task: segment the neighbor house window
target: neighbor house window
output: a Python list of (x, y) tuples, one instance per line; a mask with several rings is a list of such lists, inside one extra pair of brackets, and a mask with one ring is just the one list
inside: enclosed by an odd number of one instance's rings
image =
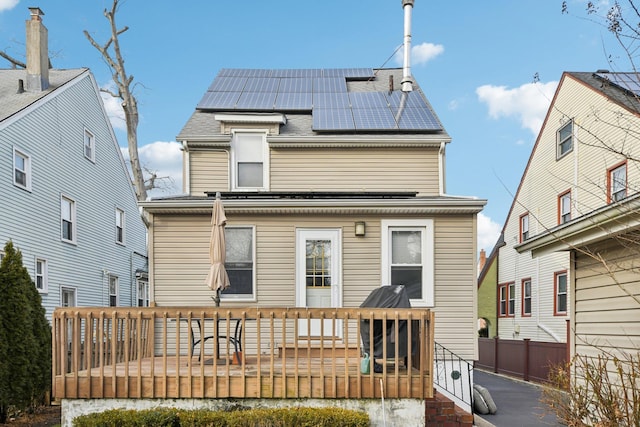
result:
[(74, 243), (76, 242), (76, 205), (75, 201), (67, 197), (63, 196), (61, 198), (61, 237), (63, 241)]
[(36, 258), (35, 265), (35, 281), (36, 289), (40, 292), (45, 294), (48, 290), (48, 270), (47, 261), (40, 258)]
[(571, 219), (571, 193), (572, 192), (568, 191), (558, 196), (558, 223), (563, 224), (569, 222)]
[(224, 298), (251, 299), (255, 298), (255, 235), (253, 227), (232, 227), (226, 226), (225, 231), (226, 255), (225, 266), (230, 282), (230, 286), (220, 295)]
[(60, 298), (62, 307), (74, 307), (77, 305), (76, 294), (76, 289), (74, 288), (61, 286), (60, 290), (61, 294)]
[(31, 160), (30, 156), (23, 152), (15, 148), (14, 147), (13, 155), (14, 161), (13, 167), (14, 171), (14, 185), (29, 191), (31, 190)]
[(386, 220), (382, 221), (381, 241), (382, 245), (382, 284), (404, 285), (413, 306), (434, 306), (434, 231), (433, 220), (429, 219), (423, 220)]
[(137, 298), (139, 307), (149, 307), (149, 284), (147, 280), (137, 280)]
[(499, 303), (499, 317), (511, 317), (514, 315), (515, 307), (515, 283), (500, 284), (498, 289)]
[(568, 288), (567, 275), (566, 270), (562, 272), (555, 272), (554, 285), (555, 290), (554, 313), (556, 315), (567, 315), (567, 304)]
[(620, 201), (625, 198), (627, 194), (627, 166), (626, 161), (613, 167), (608, 170), (608, 177), (607, 181), (608, 193), (608, 203)]
[(522, 307), (521, 312), (522, 310), (522, 316), (525, 317), (531, 316), (532, 300), (531, 279), (523, 279), (521, 287), (521, 296), (522, 300), (521, 303)]
[(124, 233), (125, 215), (123, 210), (116, 208), (115, 214), (116, 230), (116, 242), (120, 244), (124, 244)]
[(526, 241), (529, 237), (529, 215), (530, 214), (526, 213), (520, 216), (520, 232), (519, 234), (520, 238), (520, 242), (522, 242)]
[(232, 172), (232, 188), (238, 190), (263, 190), (268, 189), (268, 158), (266, 140), (266, 134), (253, 132), (235, 132), (231, 144)]
[(84, 134), (84, 153), (85, 157), (95, 163), (95, 138), (93, 134), (89, 131), (85, 129)]
[(114, 307), (118, 305), (118, 291), (119, 285), (117, 276), (109, 275), (108, 279), (109, 281), (109, 306)]
[(573, 149), (573, 121), (570, 121), (560, 128), (557, 133), (557, 159), (561, 158)]

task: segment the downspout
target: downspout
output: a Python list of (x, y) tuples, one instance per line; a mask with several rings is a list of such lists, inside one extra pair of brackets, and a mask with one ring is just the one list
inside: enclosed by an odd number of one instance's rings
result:
[(190, 176), (190, 156), (187, 141), (183, 139), (182, 144), (184, 156), (183, 157), (183, 192), (186, 194), (191, 194), (190, 187), (190, 181), (188, 177)]
[(402, 0), (402, 3), (404, 11), (404, 50), (403, 73), (403, 78), (401, 84), (401, 90), (404, 92), (408, 92), (412, 91), (412, 81), (410, 65), (411, 41), (411, 21), (412, 9), (414, 4), (414, 0)]
[(446, 185), (445, 178), (446, 174), (445, 167), (446, 169), (445, 152), (445, 146), (446, 146), (445, 142), (441, 142), (439, 153), (439, 168), (440, 172), (439, 181), (439, 190), (441, 196), (446, 194)]

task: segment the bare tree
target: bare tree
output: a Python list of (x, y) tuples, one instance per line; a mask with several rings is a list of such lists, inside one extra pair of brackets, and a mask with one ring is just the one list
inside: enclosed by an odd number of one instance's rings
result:
[(133, 83), (134, 77), (125, 71), (125, 61), (121, 53), (119, 37), (128, 30), (128, 26), (118, 29), (116, 22), (116, 14), (119, 4), (119, 0), (113, 0), (112, 6), (110, 10), (105, 9), (103, 13), (110, 25), (111, 37), (102, 45), (96, 42), (87, 30), (84, 30), (84, 34), (92, 45), (99, 51), (111, 70), (113, 81), (116, 86), (116, 92), (102, 87), (101, 91), (120, 99), (124, 112), (127, 131), (127, 142), (133, 177), (133, 182), (138, 200), (142, 201), (147, 199), (147, 186), (144, 179), (142, 167), (139, 159), (137, 131), (139, 120), (137, 100), (133, 92), (134, 87)]

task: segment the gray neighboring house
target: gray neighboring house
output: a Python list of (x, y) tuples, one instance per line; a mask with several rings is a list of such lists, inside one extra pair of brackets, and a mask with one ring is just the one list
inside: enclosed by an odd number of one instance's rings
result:
[(0, 69), (0, 191), (3, 207), (0, 211), (0, 252), (9, 239), (22, 252), (24, 264), (40, 292), (49, 320), (56, 306), (110, 306), (148, 305), (146, 229), (140, 214), (130, 176), (106, 113), (94, 76), (87, 68), (63, 70), (48, 69), (47, 46), (47, 29), (42, 25), (40, 8), (31, 8), (31, 20), (27, 20), (27, 69)]

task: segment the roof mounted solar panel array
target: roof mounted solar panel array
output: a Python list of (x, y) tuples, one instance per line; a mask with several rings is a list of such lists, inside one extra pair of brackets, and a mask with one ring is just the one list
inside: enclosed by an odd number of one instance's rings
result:
[(257, 69), (222, 69), (199, 103), (196, 109), (219, 111), (295, 112), (312, 111), (314, 131), (423, 131), (439, 131), (443, 128), (421, 93), (396, 91), (386, 92), (375, 91), (349, 92), (347, 82), (355, 80), (370, 80), (376, 78), (371, 68), (350, 68), (348, 69), (283, 69), (279, 70)]
[(640, 79), (637, 73), (626, 73), (622, 72), (606, 73), (600, 72), (595, 74), (601, 78), (617, 85), (624, 89), (629, 91), (636, 95), (640, 95)]

